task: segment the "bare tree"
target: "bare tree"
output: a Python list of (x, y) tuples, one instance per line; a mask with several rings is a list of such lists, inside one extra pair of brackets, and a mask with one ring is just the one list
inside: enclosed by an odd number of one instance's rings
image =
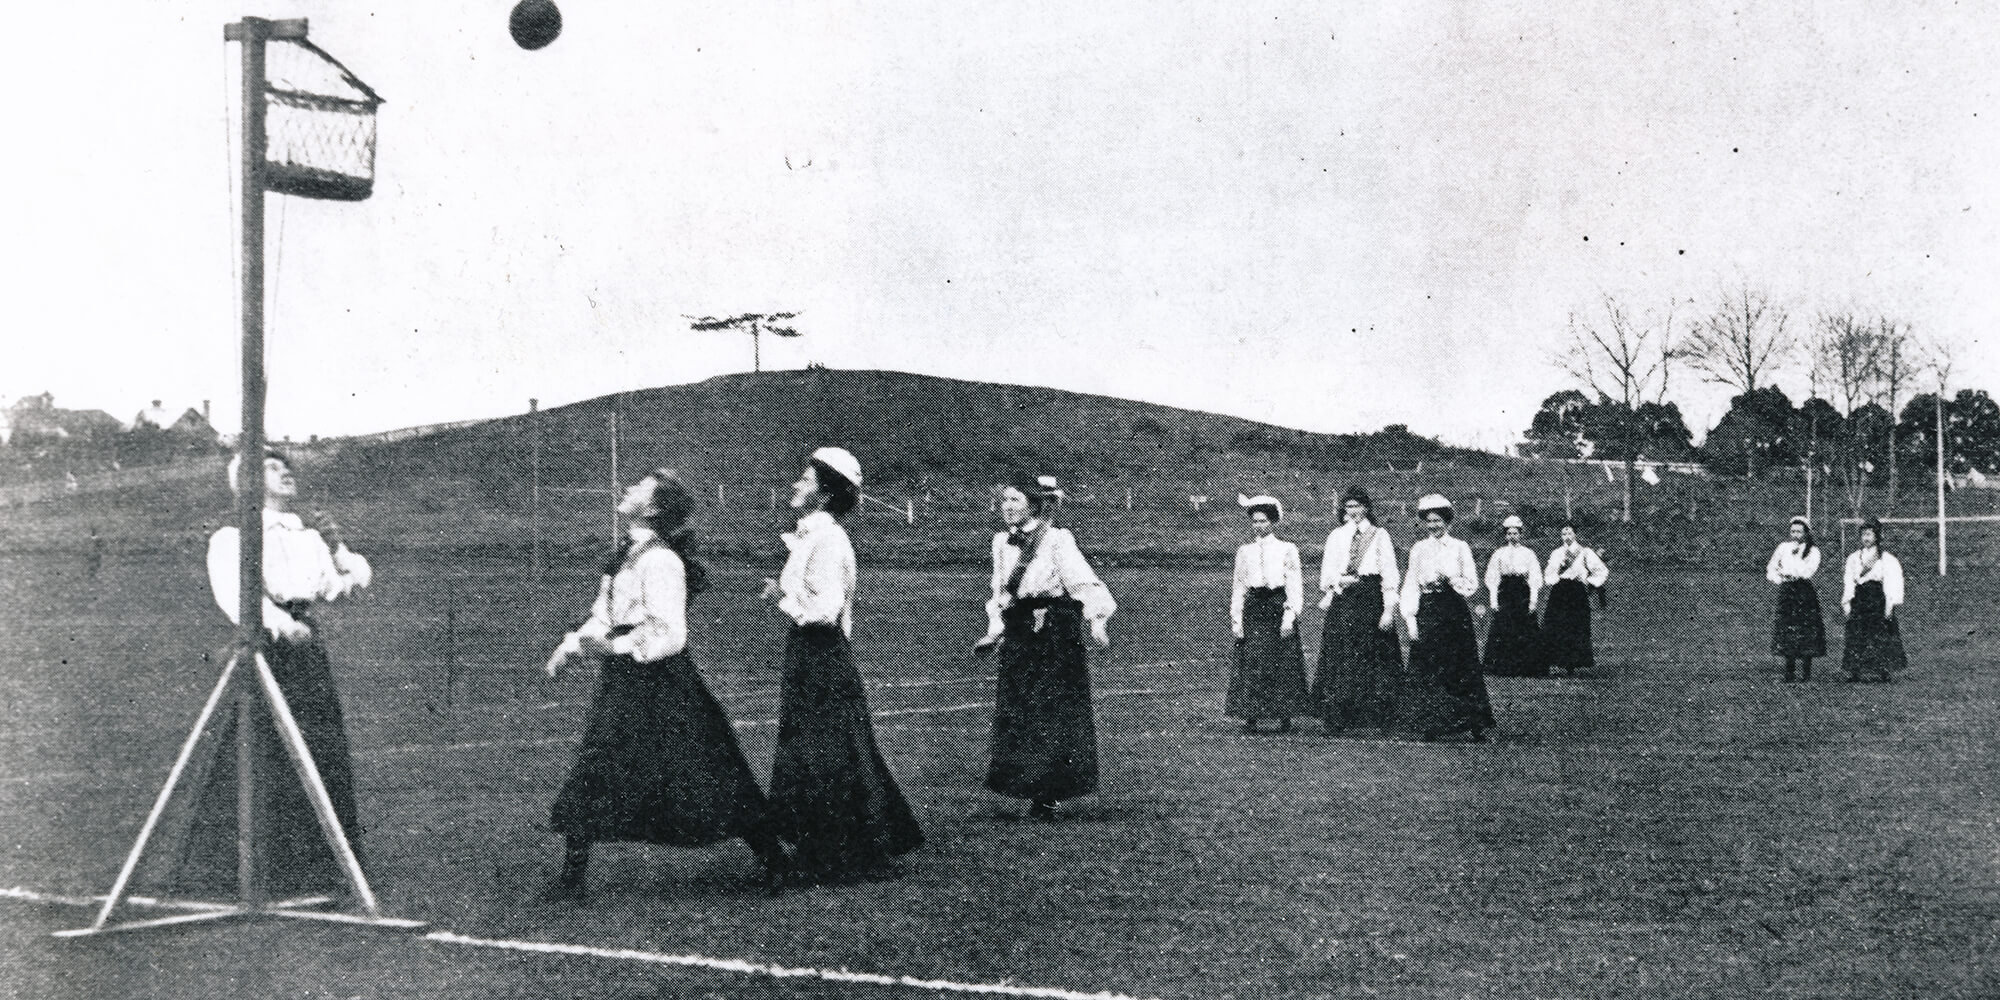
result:
[(1873, 470), (1857, 419), (1863, 407), (1878, 400), (1882, 366), (1882, 344), (1876, 325), (1858, 318), (1851, 312), (1822, 313), (1810, 345), (1809, 357), (1814, 384), (1830, 386), (1845, 422), (1837, 441), (1837, 463), (1850, 513), (1858, 517), (1865, 502), (1867, 481)]
[(1884, 316), (1877, 319), (1876, 323), (1882, 388), (1886, 397), (1884, 404), (1891, 417), (1887, 447), (1889, 467), (1889, 506), (1893, 509), (1898, 503), (1900, 483), (1897, 433), (1900, 420), (1900, 408), (1906, 383), (1916, 375), (1911, 360), (1911, 332), (1908, 324), (1896, 322)]
[(746, 313), (724, 318), (687, 316), (693, 330), (701, 331), (727, 330), (750, 333), (753, 343), (753, 372), (761, 371), (761, 335), (766, 333), (780, 337), (793, 338), (801, 336), (800, 331), (786, 322), (796, 318), (799, 314), (794, 312), (768, 314)]
[(1769, 381), (1772, 370), (1783, 366), (1790, 358), (1796, 345), (1792, 333), (1787, 330), (1789, 315), (1783, 307), (1772, 303), (1768, 294), (1752, 289), (1745, 283), (1724, 292), (1721, 303), (1708, 315), (1693, 323), (1679, 354), (1701, 373), (1704, 380), (1733, 387), (1747, 395)]
[(1634, 473), (1639, 451), (1646, 437), (1639, 414), (1642, 405), (1664, 403), (1677, 352), (1674, 342), (1674, 305), (1670, 302), (1663, 316), (1648, 315), (1635, 317), (1630, 309), (1610, 293), (1601, 294), (1599, 312), (1585, 318), (1572, 311), (1569, 318), (1569, 349), (1557, 357), (1557, 364), (1604, 402), (1617, 402), (1620, 418), (1611, 432), (1620, 439), (1625, 467), (1622, 520), (1628, 524), (1632, 519)]

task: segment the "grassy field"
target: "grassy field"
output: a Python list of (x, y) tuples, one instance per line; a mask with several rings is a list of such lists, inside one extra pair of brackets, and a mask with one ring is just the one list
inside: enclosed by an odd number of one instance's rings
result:
[[(980, 628), (981, 576), (968, 570), (865, 570), (857, 643), (884, 749), (931, 837), (901, 881), (758, 897), (746, 849), (607, 848), (593, 874), (598, 896), (582, 908), (526, 902), (557, 860), (545, 818), (590, 691), (588, 677), (543, 683), (534, 668), (588, 594), (590, 568), (566, 565), (534, 593), (519, 560), (383, 556), (374, 593), (326, 615), (350, 721), (374, 880), (389, 912), (480, 939), (564, 943), (1145, 997), (1991, 997), (2000, 994), (2000, 824), (1992, 622), (2000, 619), (1996, 579), (1914, 577), (1907, 625), (1914, 670), (1892, 686), (1838, 684), (1829, 664), (1812, 686), (1781, 686), (1765, 654), (1768, 588), (1750, 573), (1680, 571), (1622, 577), (1600, 622), (1600, 672), (1571, 680), (1490, 680), (1501, 729), (1487, 746), (1323, 738), (1310, 722), (1289, 736), (1245, 736), (1222, 717), (1225, 574), (1212, 570), (1114, 569), (1119, 646), (1095, 662), (1105, 787), (1053, 827), (1017, 822), (1018, 805), (982, 792), (990, 675), (962, 650)], [(112, 556), (93, 581), (78, 553), (0, 554), (0, 887), (80, 897), (106, 889), (214, 675), (228, 627), (209, 603), (197, 559), (162, 551)], [(45, 936), (88, 919), (82, 908), (0, 898), (0, 992), (21, 996), (703, 997), (928, 996), (931, 990), (782, 979), (607, 959), (469, 948), (410, 935), (277, 921), (185, 927), (79, 942)], [(782, 622), (750, 598), (763, 567), (726, 566), (696, 608), (695, 654), (761, 774), (769, 769)]]

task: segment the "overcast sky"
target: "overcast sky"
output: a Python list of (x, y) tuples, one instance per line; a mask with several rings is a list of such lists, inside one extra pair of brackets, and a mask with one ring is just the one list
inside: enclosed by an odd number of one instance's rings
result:
[[(547, 50), (521, 52), (506, 35), (507, 2), (283, 3), (268, 7), (111, 1), (78, 16), (56, 4), (11, 7), (0, 76), (12, 96), (5, 215), (13, 240), (0, 397), (52, 391), (58, 404), (130, 415), (154, 396), (177, 408), (213, 398), (219, 427), (236, 428), (238, 384), (226, 22), (243, 13), (310, 17), (312, 37), (383, 94), (376, 197), (358, 205), (270, 197), (269, 428), (274, 435), (342, 434), (505, 413), (749, 369), (747, 339), (687, 330), (682, 315), (797, 310), (802, 339), (764, 342), (766, 367), (882, 368), (1074, 389), (1224, 412), (1327, 432), (1395, 424), (1491, 448), (1517, 438), (1541, 398), (1567, 384), (1554, 364), (1567, 314), (1608, 291), (1638, 308), (1706, 310), (1724, 287), (1747, 281), (1791, 306), (1800, 322), (1829, 307), (1885, 313), (1955, 342), (1969, 380), (2000, 391), (2000, 203), (2000, 31), (1982, 3), (1256, 3), (622, 3), (563, 0), (564, 34)], [(1686, 377), (1677, 395), (1699, 433), (1721, 413), (1723, 395)]]

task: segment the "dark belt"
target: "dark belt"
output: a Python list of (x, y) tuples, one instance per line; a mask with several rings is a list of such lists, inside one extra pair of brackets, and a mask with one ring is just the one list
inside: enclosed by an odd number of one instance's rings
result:
[(1287, 592), (1281, 587), (1252, 587), (1246, 589), (1246, 596), (1266, 597), (1276, 595), (1283, 595)]
[(1071, 597), (1058, 595), (1045, 596), (1019, 597), (1009, 606), (1009, 610), (1018, 609), (1024, 611), (1048, 609), (1070, 609), (1081, 610), (1081, 602)]

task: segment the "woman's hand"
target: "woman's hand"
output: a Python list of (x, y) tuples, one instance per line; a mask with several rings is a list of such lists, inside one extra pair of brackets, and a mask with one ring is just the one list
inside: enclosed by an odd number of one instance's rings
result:
[(288, 617), (281, 621), (266, 622), (266, 628), (278, 639), (290, 642), (302, 642), (311, 638), (311, 629), (303, 623)]
[(1280, 636), (1288, 639), (1294, 635), (1296, 626), (1296, 616), (1288, 610), (1282, 617), (1280, 625)]
[(1107, 648), (1112, 644), (1108, 632), (1106, 619), (1093, 619), (1090, 626), (1092, 638), (1100, 648)]
[(1384, 612), (1377, 625), (1378, 630), (1387, 632), (1393, 630), (1395, 617), (1392, 609)]
[(773, 600), (781, 595), (782, 591), (777, 578), (765, 578), (760, 595), (761, 600)]
[(545, 675), (552, 679), (558, 678), (565, 669), (573, 665), (574, 659), (573, 651), (565, 646), (559, 646), (551, 655), (545, 665), (544, 670)]
[(997, 649), (1002, 637), (1002, 633), (994, 632), (983, 636), (975, 642), (972, 648), (972, 652), (975, 657), (984, 657), (990, 655)]

